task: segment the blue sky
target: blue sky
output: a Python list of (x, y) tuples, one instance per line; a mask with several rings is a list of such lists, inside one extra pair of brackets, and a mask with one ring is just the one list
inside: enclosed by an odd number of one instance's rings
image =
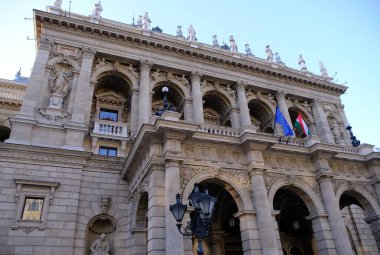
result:
[[(346, 83), (349, 88), (342, 98), (347, 117), (353, 128), (353, 132), (362, 143), (368, 143), (380, 148), (380, 83), (377, 77), (380, 71), (380, 0), (348, 0), (342, 1), (326, 0), (314, 1), (276, 0), (260, 1), (238, 0), (233, 1), (165, 0), (157, 1), (149, 0), (102, 0), (103, 10), (102, 17), (131, 24), (133, 18), (148, 11), (154, 27), (158, 25), (166, 33), (175, 35), (177, 25), (182, 25), (184, 34), (192, 23), (197, 33), (198, 41), (212, 44), (212, 35), (217, 34), (219, 42), (227, 41), (230, 35), (234, 36), (240, 52), (244, 52), (244, 45), (249, 42), (253, 54), (260, 58), (265, 58), (265, 45), (270, 44), (273, 52), (278, 51), (283, 62), (288, 66), (298, 69), (298, 55), (302, 54), (310, 71), (319, 74), (318, 60), (322, 60), (330, 75), (337, 73), (338, 84)], [(0, 20), (3, 35), (0, 44), (0, 78), (12, 79), (20, 66), (24, 75), (28, 76), (33, 65), (35, 54), (35, 41), (26, 39), (27, 36), (34, 38), (33, 20), (23, 20), (32, 17), (32, 9), (46, 10), (46, 5), (53, 5), (54, 0), (15, 0), (2, 2), (3, 11)], [(72, 0), (71, 11), (88, 16), (92, 11), (96, 0)], [(63, 8), (69, 10), (69, 0), (63, 0)]]

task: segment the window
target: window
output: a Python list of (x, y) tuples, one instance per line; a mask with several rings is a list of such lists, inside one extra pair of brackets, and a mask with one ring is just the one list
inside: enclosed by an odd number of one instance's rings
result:
[(60, 183), (58, 182), (40, 181), (20, 179), (14, 179), (16, 186), (16, 201), (18, 205), (14, 223), (12, 227), (13, 230), (21, 229), (27, 233), (36, 229), (43, 230), (45, 229), (46, 220), (49, 206), (53, 203), (53, 197), (55, 190), (59, 187)]
[(116, 148), (106, 147), (99, 147), (99, 155), (107, 156), (111, 156), (116, 157), (117, 155), (117, 150)]
[(99, 119), (104, 120), (113, 121), (117, 122), (118, 120), (118, 111), (114, 110), (104, 109), (106, 108), (101, 108), (100, 111), (99, 115)]
[(44, 200), (44, 198), (40, 198), (26, 197), (25, 199), (23, 211), (21, 219), (26, 220), (41, 220), (42, 211)]

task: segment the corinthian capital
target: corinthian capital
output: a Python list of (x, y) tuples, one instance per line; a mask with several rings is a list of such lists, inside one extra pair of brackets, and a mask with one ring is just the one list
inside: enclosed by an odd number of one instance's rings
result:
[(140, 71), (150, 72), (151, 66), (152, 68), (152, 63), (148, 60), (147, 59), (143, 59), (141, 60), (140, 61)]
[(236, 83), (236, 90), (239, 91), (243, 91), (245, 92), (246, 87), (248, 83), (247, 82), (247, 81), (242, 80), (238, 80)]
[(314, 107), (322, 107), (322, 102), (320, 98), (315, 98), (314, 100), (313, 98), (312, 105)]
[(50, 51), (51, 50), (53, 45), (54, 45), (54, 41), (50, 39), (46, 38), (41, 38), (41, 40), (39, 42), (38, 48), (41, 49)]
[(276, 96), (277, 102), (284, 100), (285, 100), (286, 92), (283, 90), (279, 90), (276, 92)]
[(82, 49), (83, 53), (83, 58), (92, 59), (93, 59), (96, 53), (96, 50), (92, 48), (88, 47), (85, 47)]
[(192, 84), (194, 82), (200, 82), (200, 80), (202, 76), (202, 75), (199, 71), (195, 70), (194, 72), (194, 69), (191, 73), (191, 80)]

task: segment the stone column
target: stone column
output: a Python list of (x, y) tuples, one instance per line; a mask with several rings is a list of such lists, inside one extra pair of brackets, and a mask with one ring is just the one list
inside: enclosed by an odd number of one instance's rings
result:
[(318, 98), (313, 100), (312, 106), (312, 110), (316, 124), (317, 129), (319, 137), (320, 137), (322, 142), (334, 144), (335, 142), (334, 138), (331, 131), (325, 112), (323, 108), (322, 102)]
[(276, 92), (276, 95), (277, 103), (282, 114), (288, 123), (291, 129), (293, 130), (293, 124), (290, 117), (288, 109), (285, 98), (286, 94), (284, 91), (280, 90)]
[(238, 81), (236, 85), (237, 95), (238, 101), (238, 105), (240, 109), (240, 113), (241, 125), (242, 127), (251, 125), (251, 122), (249, 110), (246, 95), (246, 87), (247, 83), (242, 81)]
[(131, 137), (133, 134), (137, 134), (139, 129), (138, 128), (138, 120), (139, 116), (138, 109), (139, 105), (138, 104), (139, 98), (139, 94), (138, 89), (133, 88), (131, 92), (132, 92), (131, 103), (131, 114), (130, 119)]
[(259, 235), (260, 239), (260, 243), (262, 254), (269, 255), (279, 255), (280, 249), (277, 244), (277, 236), (275, 232), (275, 224), (272, 217), (272, 212), (270, 204), (267, 195), (267, 191), (265, 186), (264, 177), (264, 169), (260, 168), (252, 168), (249, 173), (251, 177), (251, 180), (253, 192), (253, 198), (254, 206), (256, 211), (258, 228)]
[(235, 107), (234, 107), (230, 110), (230, 114), (231, 126), (233, 128), (239, 128), (241, 127), (240, 123), (239, 112), (237, 108)]
[(138, 122), (138, 129), (140, 129), (141, 125), (144, 123), (148, 123), (149, 121), (151, 109), (150, 108), (150, 78), (149, 76), (152, 64), (147, 60), (145, 59), (140, 61), (140, 75), (139, 92), (138, 113), (139, 111)]
[(149, 182), (148, 215), (148, 248), (147, 255), (166, 255), (165, 240), (165, 214), (167, 205), (165, 203), (165, 174), (164, 167), (160, 166), (152, 166), (151, 173), (149, 177)]
[[(331, 174), (327, 172), (322, 168), (319, 174), (318, 179), (319, 183), (324, 206), (327, 213), (330, 226), (336, 249), (338, 254), (353, 255), (353, 253), (347, 232), (346, 227), (343, 220), (339, 206), (339, 202), (337, 201), (331, 180)], [(317, 161), (321, 161), (316, 165), (324, 166), (328, 166), (328, 163), (326, 159), (317, 159)]]
[(169, 205), (176, 203), (176, 194), (180, 192), (180, 162), (176, 160), (166, 160), (165, 163), (165, 214), (165, 225), (166, 255), (184, 255), (183, 236), (179, 232), (176, 226), (176, 221), (174, 217), (170, 211)]
[(194, 121), (193, 115), (193, 111), (191, 102), (191, 98), (185, 98), (184, 101), (184, 120), (187, 121)]
[(91, 100), (93, 96), (93, 89), (90, 83), (92, 68), (94, 58), (95, 54), (95, 50), (86, 47), (83, 51), (83, 55), (80, 72), (77, 85), (77, 88), (75, 92), (75, 98), (73, 104), (73, 108), (71, 122), (76, 124), (85, 125), (85, 114), (87, 107), (91, 108), (92, 99), (89, 103), (88, 100), (83, 100), (89, 95), (91, 95)]
[(24, 97), (20, 111), (18, 115), (22, 115), (33, 116), (37, 104), (41, 99), (41, 87), (44, 86), (45, 76), (45, 70), (49, 59), (49, 55), (52, 48), (54, 42), (46, 38), (42, 38), (39, 44), (37, 54), (26, 91)]
[(200, 86), (201, 74), (196, 71), (191, 73), (191, 82), (192, 90), (191, 90), (193, 102), (193, 114), (194, 122), (200, 123), (204, 123), (203, 107), (202, 94), (201, 87)]
[(344, 111), (344, 105), (339, 103), (340, 104), (336, 104), (336, 107), (338, 111), (340, 117), (343, 123), (343, 126), (344, 132), (343, 132), (345, 140), (347, 145), (351, 145), (351, 138), (348, 130), (346, 130), (346, 127), (350, 125), (347, 119), (346, 115)]
[[(240, 222), (240, 227), (242, 246), (244, 255), (266, 254), (261, 251), (260, 235), (258, 229), (256, 214), (254, 211), (243, 211), (234, 214), (234, 217), (239, 218)], [(220, 253), (212, 253), (215, 254), (222, 254)]]
[(38, 49), (37, 55), (35, 60), (32, 72), (30, 78), (19, 113), (14, 117), (10, 117), (10, 121), (12, 126), (11, 134), (9, 139), (4, 142), (10, 143), (25, 144), (30, 144), (32, 130), (34, 125), (36, 122), (34, 115), (37, 105), (41, 100), (41, 87), (46, 85), (47, 80), (45, 78), (46, 65), (47, 65), (49, 59), (49, 55), (52, 48), (54, 42), (46, 38), (42, 38), (39, 44)]
[(337, 253), (329, 226), (328, 222), (328, 218), (327, 214), (315, 214), (317, 215), (313, 215), (306, 217), (307, 220), (311, 220), (314, 237), (317, 244), (319, 254), (322, 255), (336, 255)]

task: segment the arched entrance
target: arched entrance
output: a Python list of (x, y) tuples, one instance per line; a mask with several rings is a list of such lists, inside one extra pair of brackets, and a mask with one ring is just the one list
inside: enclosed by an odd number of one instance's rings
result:
[(370, 254), (374, 251), (379, 251), (377, 244), (379, 238), (375, 238), (377, 230), (380, 225), (379, 220), (374, 220), (376, 213), (374, 209), (371, 205), (369, 201), (361, 194), (357, 191), (351, 190), (345, 190), (341, 195), (339, 200), (339, 204), (341, 211), (346, 227), (347, 232), (350, 239), (352, 249), (354, 252), (354, 254)]
[(276, 218), (278, 225), (281, 243), (282, 247), (285, 252), (284, 254), (305, 255), (309, 255), (318, 254), (314, 244), (315, 242), (313, 235), (312, 223), (305, 218), (310, 215), (309, 210), (301, 197), (291, 190), (284, 188), (280, 188), (275, 194), (273, 204), (274, 210), (280, 211)]

